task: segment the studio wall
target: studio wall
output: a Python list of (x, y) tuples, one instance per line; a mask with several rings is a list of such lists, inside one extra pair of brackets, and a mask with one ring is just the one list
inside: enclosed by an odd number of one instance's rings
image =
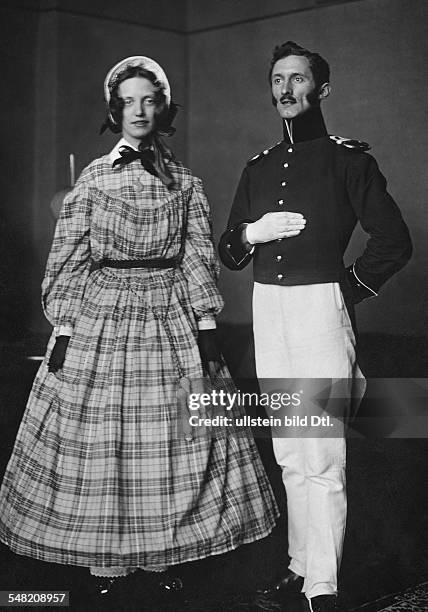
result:
[(1, 136), (2, 142), (0, 157), (1, 161), (0, 182), (1, 203), (0, 208), (0, 338), (16, 337), (22, 333), (32, 309), (27, 298), (27, 289), (31, 282), (31, 272), (29, 264), (34, 256), (32, 247), (31, 206), (33, 198), (34, 163), (34, 129), (36, 112), (34, 91), (36, 87), (35, 76), (35, 53), (37, 34), (37, 14), (31, 10), (22, 12), (0, 4), (0, 52), (2, 60), (2, 111), (0, 115)]

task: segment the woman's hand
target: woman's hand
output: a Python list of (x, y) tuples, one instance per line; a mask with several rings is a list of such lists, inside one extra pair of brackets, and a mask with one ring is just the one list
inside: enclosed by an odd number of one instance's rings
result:
[(198, 346), (204, 372), (208, 374), (212, 380), (217, 375), (221, 367), (221, 355), (217, 340), (217, 329), (208, 329), (206, 330), (199, 330), (198, 335)]
[(63, 366), (66, 352), (70, 338), (69, 336), (58, 336), (52, 351), (50, 357), (48, 364), (48, 371), (54, 373), (61, 369)]
[(281, 212), (270, 212), (263, 215), (260, 219), (255, 222), (248, 224), (245, 231), (247, 241), (251, 244), (263, 243), (279, 239), (288, 238), (298, 235), (305, 228), (306, 220), (302, 214), (293, 212), (283, 211)]

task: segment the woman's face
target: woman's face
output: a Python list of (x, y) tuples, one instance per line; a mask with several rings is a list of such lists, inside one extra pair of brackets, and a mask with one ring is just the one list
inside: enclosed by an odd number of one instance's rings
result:
[(119, 97), (123, 100), (122, 129), (123, 137), (132, 145), (136, 147), (146, 139), (155, 130), (155, 116), (157, 108), (157, 88), (148, 80), (142, 77), (133, 77), (122, 82), (119, 86), (118, 91)]

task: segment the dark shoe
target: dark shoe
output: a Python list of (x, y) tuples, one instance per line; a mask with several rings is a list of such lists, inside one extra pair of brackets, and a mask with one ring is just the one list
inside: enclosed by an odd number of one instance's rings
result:
[(182, 579), (174, 573), (168, 571), (158, 574), (155, 578), (154, 592), (151, 610), (167, 611), (172, 612), (177, 612), (186, 606), (189, 595), (188, 590), (185, 586)]
[(339, 607), (338, 603), (338, 599), (336, 595), (319, 595), (321, 596), (314, 597), (309, 600), (309, 607), (312, 612), (342, 612), (343, 609)]
[(278, 580), (274, 585), (273, 589), (287, 595), (295, 594), (296, 595), (301, 593), (304, 581), (304, 578), (290, 570), (288, 570), (287, 574)]
[(103, 577), (99, 576), (101, 577), (96, 577), (96, 586), (95, 586), (97, 594), (101, 596), (101, 597), (105, 597), (112, 593), (116, 588), (117, 584), (121, 577)]
[(96, 594), (102, 598), (109, 601), (118, 597), (125, 597), (128, 590), (134, 591), (139, 581), (139, 572), (132, 572), (126, 575), (114, 577), (94, 576), (95, 580), (95, 586)]
[(255, 599), (253, 601), (254, 610), (265, 610), (267, 611), (282, 610), (283, 606), (284, 600), (291, 598), (295, 598), (300, 595), (303, 585), (304, 579), (290, 570), (288, 570), (287, 573), (278, 580), (270, 587), (257, 592)]
[(261, 591), (265, 594), (275, 593), (283, 595), (295, 595), (300, 594), (303, 586), (304, 578), (296, 574), (292, 571), (288, 569), (287, 573), (278, 580), (271, 586)]
[[(169, 571), (156, 572), (147, 570), (138, 572), (138, 582), (132, 592), (133, 601), (139, 601), (139, 607), (135, 609), (153, 612), (177, 612), (182, 609), (185, 602), (186, 592), (183, 582), (177, 575)], [(124, 606), (115, 610), (133, 611), (135, 608)]]
[(180, 577), (176, 576), (172, 576), (166, 572), (161, 574), (161, 578), (159, 581), (159, 587), (161, 591), (170, 592), (175, 592), (183, 590), (183, 582)]

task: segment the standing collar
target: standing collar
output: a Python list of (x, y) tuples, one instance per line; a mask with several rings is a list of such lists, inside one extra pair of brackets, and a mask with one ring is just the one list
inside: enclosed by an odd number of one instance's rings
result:
[[(302, 142), (316, 139), (327, 135), (327, 131), (320, 106), (312, 108), (305, 113), (291, 120), (288, 124), (292, 137), (294, 143)], [(283, 128), (284, 136), (284, 141), (291, 144), (291, 140), (284, 120)]]

